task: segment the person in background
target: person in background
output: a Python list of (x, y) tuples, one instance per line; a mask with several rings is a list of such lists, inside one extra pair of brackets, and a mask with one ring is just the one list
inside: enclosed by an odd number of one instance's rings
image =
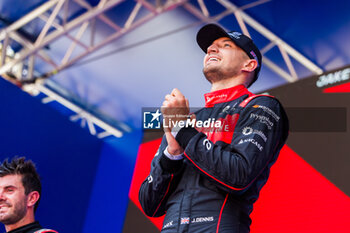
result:
[(23, 157), (19, 158), (14, 158), (10, 163), (8, 159), (4, 160), (0, 166), (0, 222), (4, 224), (6, 232), (11, 233), (46, 233), (53, 232), (57, 233), (57, 231), (42, 228), (38, 221), (35, 220), (35, 212), (39, 203), (41, 195), (41, 181), (34, 164), (31, 160), (27, 160)]

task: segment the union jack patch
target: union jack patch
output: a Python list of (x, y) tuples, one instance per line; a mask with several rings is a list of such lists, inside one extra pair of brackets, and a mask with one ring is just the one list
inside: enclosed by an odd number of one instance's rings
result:
[(189, 217), (183, 217), (185, 218), (181, 218), (181, 224), (189, 224)]

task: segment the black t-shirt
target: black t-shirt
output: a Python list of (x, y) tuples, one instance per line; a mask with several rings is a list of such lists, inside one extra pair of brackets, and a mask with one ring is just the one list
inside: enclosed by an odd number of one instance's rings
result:
[[(12, 230), (6, 233), (33, 233), (39, 230), (43, 229), (39, 223), (40, 222), (36, 221), (35, 222), (28, 224), (16, 229)], [(54, 232), (56, 231), (51, 231)]]

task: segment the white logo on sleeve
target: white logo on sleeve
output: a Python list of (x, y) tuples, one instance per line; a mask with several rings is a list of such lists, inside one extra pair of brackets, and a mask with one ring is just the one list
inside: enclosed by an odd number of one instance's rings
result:
[(243, 127), (242, 133), (245, 135), (249, 135), (253, 133), (253, 129), (250, 127), (245, 127), (244, 129)]
[(274, 125), (273, 121), (272, 123), (271, 121), (268, 117), (251, 113), (250, 116), (250, 118), (252, 118), (261, 122), (261, 123), (266, 125), (269, 130), (271, 130)]
[(206, 138), (203, 142), (203, 145), (207, 148), (205, 149), (210, 150), (212, 145), (211, 144), (209, 140), (207, 139)]
[(171, 221), (167, 223), (163, 226), (162, 230), (163, 229), (167, 228), (173, 225), (173, 221)]
[(153, 181), (153, 177), (151, 175), (146, 179), (148, 179), (148, 183), (154, 182)]
[(253, 144), (254, 145), (261, 151), (263, 150), (263, 146), (261, 146), (258, 142), (251, 138), (247, 139), (241, 139), (239, 143), (237, 144), (242, 144), (248, 142)]
[(251, 107), (256, 108), (262, 109), (265, 112), (272, 116), (276, 121), (277, 122), (278, 122), (280, 118), (274, 111), (269, 108), (265, 106), (259, 105), (255, 105)]
[(247, 135), (246, 136), (251, 134), (255, 134), (260, 136), (264, 141), (265, 143), (267, 140), (267, 138), (265, 134), (261, 131), (254, 129), (250, 127), (244, 127), (242, 131), (243, 135)]

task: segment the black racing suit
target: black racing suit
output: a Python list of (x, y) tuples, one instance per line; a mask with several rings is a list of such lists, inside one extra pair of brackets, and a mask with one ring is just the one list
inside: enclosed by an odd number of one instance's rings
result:
[(58, 232), (50, 229), (48, 229), (42, 228), (42, 227), (37, 220), (35, 222), (28, 224), (13, 230), (12, 230), (7, 233), (56, 233)]
[(288, 136), (289, 125), (287, 117), (281, 105), (275, 98), (268, 96), (255, 96), (242, 85), (205, 94), (206, 107), (196, 112), (196, 120), (216, 119), (222, 122), (223, 126), (220, 130), (212, 131), (204, 129), (200, 130), (190, 127), (182, 128), (175, 137), (185, 151), (183, 160), (171, 160), (164, 153), (168, 143), (164, 137), (156, 155), (152, 161), (150, 174), (140, 187), (139, 199), (144, 211), (148, 216), (157, 217), (166, 214), (162, 229), (164, 233), (172, 232), (235, 233), (244, 233), (249, 232), (251, 221), (249, 216), (253, 208), (253, 204), (257, 199), (261, 189), (268, 179), (270, 168), (275, 161)]

